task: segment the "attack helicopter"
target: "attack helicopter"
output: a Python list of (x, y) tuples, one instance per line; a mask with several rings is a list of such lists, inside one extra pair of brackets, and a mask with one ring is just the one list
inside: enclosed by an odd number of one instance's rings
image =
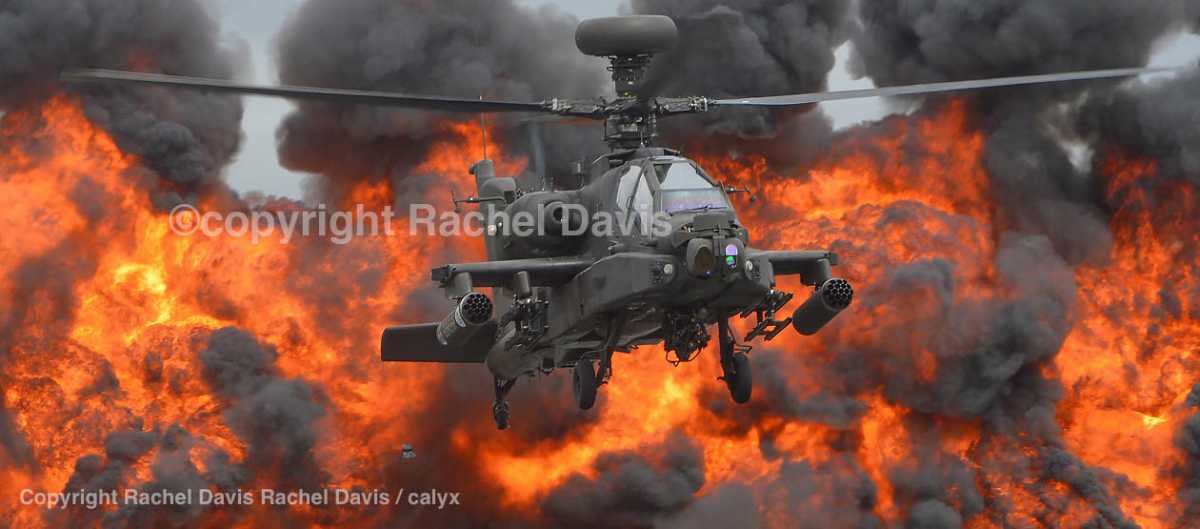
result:
[[(498, 428), (507, 429), (510, 415), (506, 397), (519, 379), (570, 369), (575, 402), (582, 410), (593, 408), (599, 387), (613, 378), (613, 355), (660, 343), (674, 364), (694, 361), (711, 341), (710, 327), (716, 325), (721, 377), (735, 403), (746, 403), (753, 392), (749, 341), (772, 341), (789, 327), (803, 335), (813, 335), (850, 306), (855, 295), (851, 284), (833, 273), (840, 256), (825, 250), (769, 250), (752, 247), (749, 229), (740, 222), (730, 195), (750, 190), (728, 187), (675, 149), (654, 145), (659, 119), (729, 108), (799, 106), (844, 99), (915, 95), (1034, 84), (1137, 76), (1170, 68), (1129, 68), (948, 82), (817, 93), (734, 98), (647, 96), (641, 87), (654, 55), (673, 49), (678, 39), (676, 24), (666, 16), (640, 15), (585, 20), (576, 28), (576, 45), (583, 54), (608, 59), (616, 94), (614, 99), (550, 99), (538, 102), (462, 98), (314, 87), (248, 85), (223, 80), (107, 70), (64, 71), (62, 79), (74, 83), (112, 82), (451, 112), (548, 114), (601, 121), (610, 151), (578, 170), (580, 183), (575, 188), (523, 190), (513, 177), (497, 175), (492, 161), (484, 159), (470, 167), (476, 185), (475, 196), (454, 202), (477, 205), (486, 222), (486, 262), (444, 264), (432, 270), (431, 278), (453, 305), (442, 321), (398, 326), (383, 330), (380, 347), (382, 362), (485, 364), (494, 378), (493, 416)], [(782, 312), (795, 296), (778, 288), (777, 277), (795, 275), (810, 290), (805, 300), (785, 318)], [(752, 328), (739, 340), (730, 322), (734, 317), (754, 318)], [(592, 230), (600, 213), (626, 229)], [(534, 221), (536, 232), (511, 229), (522, 215)]]

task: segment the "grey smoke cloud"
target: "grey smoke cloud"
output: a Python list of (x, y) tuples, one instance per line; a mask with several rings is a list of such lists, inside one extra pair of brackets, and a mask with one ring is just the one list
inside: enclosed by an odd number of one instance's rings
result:
[(576, 475), (550, 493), (542, 502), (542, 507), (550, 518), (561, 524), (576, 527), (639, 527), (652, 526), (666, 517), (680, 512), (691, 504), (695, 494), (705, 482), (704, 462), (700, 449), (685, 436), (675, 432), (662, 446), (649, 450), (658, 454), (621, 452), (601, 454), (592, 465), (599, 476), (594, 479)]
[[(783, 462), (778, 474), (760, 479), (750, 485), (759, 489), (764, 503), (760, 506), (758, 515), (764, 518), (783, 516), (792, 521), (797, 529), (817, 529), (829, 527), (841, 527), (861, 529), (881, 529), (886, 526), (876, 513), (878, 489), (866, 471), (849, 454), (839, 454), (829, 461), (815, 462), (799, 460)], [(704, 527), (722, 527), (718, 525), (708, 525)]]
[[(1180, 492), (1180, 500), (1184, 507), (1179, 514), (1179, 520), (1188, 520), (1193, 519), (1200, 514), (1200, 412), (1194, 412), (1185, 422), (1175, 436), (1175, 443), (1186, 455), (1185, 463), (1174, 472), (1184, 484)], [(1198, 383), (1189, 394), (1186, 404), (1190, 409), (1200, 408), (1200, 383)]]
[[(606, 87), (602, 61), (580, 55), (572, 45), (576, 19), (551, 8), (534, 9), (517, 6), (513, 1), (453, 0), (436, 4), (374, 0), (329, 1), (313, 0), (303, 5), (283, 30), (278, 41), (279, 71), (283, 83), (385, 90), (412, 93), (538, 101), (553, 97), (594, 97)], [(446, 134), (439, 126), (450, 119), (473, 122), (477, 117), (359, 107), (338, 107), (304, 104), (284, 122), (278, 133), (280, 158), (286, 167), (324, 175), (323, 193), (336, 196), (340, 187), (363, 179), (388, 181), (409, 178), (430, 144)], [(600, 146), (596, 128), (557, 127), (546, 136), (551, 166), (565, 167), (567, 159), (584, 159)], [(514, 153), (522, 153), (528, 143), (518, 121), (496, 117), (501, 141)]]
[[(953, 262), (937, 259), (900, 265), (862, 293), (860, 306), (893, 305), (914, 298), (935, 306), (920, 309), (941, 319), (936, 328), (918, 324), (926, 316), (912, 315), (895, 327), (875, 321), (879, 339), (857, 344), (849, 333), (828, 344), (838, 351), (831, 377), (852, 382), (851, 392), (881, 388), (888, 399), (925, 416), (981, 421), (986, 436), (1015, 440), (1027, 434), (1050, 447), (1013, 465), (986, 469), (999, 475), (1019, 475), (1022, 464), (1044, 469), (1034, 490), (1058, 481), (1096, 509), (1096, 526), (1134, 527), (1116, 498), (1133, 493), (1119, 475), (1086, 464), (1063, 448), (1054, 408), (1066, 389), (1039, 373), (1040, 367), (1052, 362), (1075, 321), (1075, 266), (1105, 263), (1113, 243), (1111, 211), (1138, 204), (1112, 203), (1101, 192), (1105, 177), (1098, 163), (1076, 168), (1063, 145), (1063, 138), (1084, 142), (1095, 152), (1117, 147), (1129, 153), (1163, 161), (1157, 178), (1189, 178), (1195, 139), (1187, 111), (1194, 107), (1194, 73), (1176, 79), (1123, 88), (1112, 82), (984, 92), (969, 97), (972, 120), (985, 135), (985, 165), (995, 215), (993, 264), (1007, 299), (964, 299), (958, 294)], [(1041, 2), (924, 3), (899, 0), (858, 3), (858, 26), (852, 38), (858, 70), (882, 85), (913, 83), (1145, 64), (1157, 39), (1186, 26), (1177, 15), (1195, 7), (1169, 0), (1143, 3)], [(914, 527), (959, 527), (979, 510), (979, 501), (939, 497), (932, 490), (974, 491), (974, 477), (935, 451), (921, 452), (921, 446), (938, 446), (926, 429), (906, 426), (917, 447), (920, 472), (889, 475)], [(920, 370), (907, 350), (929, 350), (937, 359), (933, 379), (913, 377)], [(922, 112), (937, 111), (939, 98), (931, 98)]]
[[(966, 4), (889, 1), (858, 3), (857, 25), (851, 38), (854, 48), (851, 69), (874, 80), (878, 86), (1144, 65), (1159, 40), (1170, 33), (1191, 28), (1197, 3), (1189, 0), (1153, 0), (1142, 2), (1074, 0), (988, 1)], [(1043, 87), (984, 91), (971, 96), (978, 106), (980, 126), (987, 132), (986, 167), (1007, 228), (1050, 236), (1056, 251), (1072, 264), (1102, 260), (1110, 246), (1104, 210), (1098, 203), (1089, 176), (1073, 167), (1061, 138), (1072, 138), (1071, 128), (1056, 113), (1053, 103), (1076, 101), (1081, 93), (1105, 93), (1120, 83), (1110, 82), (1069, 83)]]
[(306, 381), (281, 377), (274, 365), (278, 354), (272, 347), (261, 344), (249, 333), (233, 328), (217, 330), (209, 339), (208, 347), (199, 353), (203, 376), (216, 395), (229, 401), (224, 416), (225, 422), (248, 444), (247, 465), (256, 469), (268, 469), (279, 481), (297, 489), (311, 490), (323, 484), (327, 478), (312, 454), (318, 435), (317, 422), (326, 415), (327, 402), (322, 392)]
[[(855, 70), (874, 79), (880, 86), (965, 79), (976, 77), (1032, 74), (1145, 64), (1155, 41), (1172, 30), (1185, 29), (1191, 21), (1183, 16), (1195, 3), (1184, 0), (1154, 0), (1132, 3), (1115, 0), (1032, 0), (1028, 1), (988, 0), (968, 4), (903, 0), (858, 3), (858, 26), (851, 40), (855, 47)], [(1075, 92), (1077, 85), (1067, 88)]]
[[(148, 70), (176, 74), (230, 78), (239, 54), (220, 45), (216, 24), (199, 0), (165, 3), (152, 0), (8, 0), (0, 4), (0, 104), (2, 111), (33, 105), (65, 92), (56, 80), (62, 69), (80, 67)], [(135, 155), (169, 183), (165, 190), (185, 194), (216, 185), (223, 167), (231, 161), (240, 144), (241, 102), (234, 97), (105, 86), (79, 89), (88, 117), (111, 133), (124, 152)]]
[(1160, 173), (1163, 177), (1200, 183), (1200, 130), (1195, 126), (1200, 118), (1200, 71), (1192, 70), (1178, 77), (1160, 79), (1124, 90), (1091, 98), (1078, 115), (1077, 127), (1083, 136), (1093, 138), (1095, 142), (1119, 145), (1131, 152), (1151, 157), (1161, 163)]
[[(679, 29), (680, 40), (676, 49), (656, 58), (647, 80), (647, 89), (653, 93), (672, 96), (699, 95), (714, 97), (740, 97), (820, 91), (825, 85), (827, 75), (834, 65), (834, 49), (846, 39), (850, 4), (847, 0), (758, 1), (687, 0), (683, 1), (651, 0), (633, 0), (629, 9), (638, 14), (659, 14), (673, 17)], [(780, 113), (739, 109), (705, 119), (708, 131), (752, 137), (776, 135)]]
[[(678, 0), (632, 0), (628, 11), (641, 14), (661, 14), (674, 18), (681, 36), (676, 49), (655, 59), (646, 81), (649, 92), (671, 96), (740, 97), (815, 92), (825, 89), (827, 76), (835, 64), (834, 50), (847, 39), (850, 19), (850, 2), (846, 0), (764, 1)], [(785, 170), (805, 160), (813, 159), (829, 143), (833, 125), (822, 112), (809, 108), (782, 110), (746, 109), (721, 110), (698, 116), (679, 117), (663, 122), (663, 143), (716, 155), (736, 155), (743, 152), (763, 154), (772, 165)], [(708, 141), (699, 141), (696, 130), (704, 130)]]
[[(145, 424), (141, 417), (132, 417), (126, 429), (113, 430), (103, 438), (104, 455), (90, 454), (79, 458), (64, 490), (111, 491), (132, 487), (144, 492), (182, 492), (213, 488), (219, 491), (248, 490), (257, 479), (283, 490), (315, 490), (325, 485), (327, 477), (315, 460), (313, 450), (318, 434), (318, 422), (326, 415), (328, 404), (321, 391), (304, 380), (284, 378), (274, 365), (279, 353), (241, 329), (225, 328), (196, 338), (201, 349), (194, 353), (202, 383), (218, 400), (222, 421), (246, 444), (246, 459), (237, 462), (227, 453), (178, 424)], [(158, 505), (126, 504), (111, 512), (101, 509), (72, 508), (64, 511), (46, 511), (45, 518), (53, 527), (79, 523), (107, 527), (191, 527), (221, 508), (198, 503), (187, 505)], [(149, 460), (150, 480), (135, 482), (132, 472), (136, 463)], [(161, 391), (176, 393), (201, 389), (184, 383), (151, 385)], [(204, 448), (203, 471), (192, 461), (197, 448)], [(120, 391), (116, 386), (102, 391), (110, 397)]]

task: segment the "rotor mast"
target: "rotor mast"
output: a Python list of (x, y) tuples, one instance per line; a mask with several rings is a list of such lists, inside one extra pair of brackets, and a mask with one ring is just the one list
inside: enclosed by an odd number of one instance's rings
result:
[(639, 96), (653, 54), (646, 53), (632, 56), (610, 56), (610, 69), (617, 99), (612, 105), (619, 107), (626, 107), (625, 111), (608, 115), (605, 120), (605, 141), (614, 149), (628, 149), (647, 146), (657, 137), (657, 116), (650, 109), (652, 102)]

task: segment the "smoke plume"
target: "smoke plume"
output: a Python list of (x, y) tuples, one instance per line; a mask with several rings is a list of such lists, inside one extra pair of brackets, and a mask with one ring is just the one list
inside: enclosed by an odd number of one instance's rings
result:
[[(858, 5), (859, 26), (854, 33), (852, 68), (881, 86), (1146, 65), (1155, 43), (1164, 36), (1189, 26), (1185, 13), (1196, 10), (1194, 3), (1183, 0), (1154, 0), (1140, 3), (1040, 0), (1024, 2), (974, 2), (969, 9), (953, 3), (917, 3), (902, 1), (863, 2)], [(1063, 131), (1052, 112), (1052, 103), (1071, 101), (1084, 91), (1108, 89), (1121, 81), (1076, 82), (1042, 87), (990, 90), (974, 95), (980, 101), (981, 125), (989, 131), (987, 157), (989, 176), (998, 199), (1005, 205), (1006, 224), (1013, 229), (1050, 235), (1058, 252), (1072, 263), (1101, 258), (1109, 250), (1102, 211), (1096, 208), (1086, 178), (1073, 167), (1061, 140)]]
[[(851, 4), (845, 0), (807, 0), (803, 1), (633, 0), (629, 9), (638, 14), (659, 14), (674, 18), (681, 36), (677, 48), (655, 59), (647, 80), (648, 92), (666, 96), (700, 96), (727, 98), (818, 92), (826, 87), (826, 77), (834, 65), (834, 50), (846, 40)], [(740, 153), (761, 153), (774, 166), (786, 168), (816, 155), (829, 143), (832, 127), (823, 113), (808, 108), (799, 110), (722, 110), (699, 116), (679, 117), (663, 122), (664, 144), (677, 145), (715, 155), (736, 155)], [(698, 141), (696, 130), (704, 131), (704, 141)]]
[[(222, 422), (244, 442), (248, 451), (244, 459), (235, 463), (228, 452), (189, 432), (182, 424), (151, 428), (138, 417), (128, 424), (129, 429), (112, 431), (103, 439), (104, 454), (90, 454), (79, 458), (64, 490), (107, 491), (134, 488), (144, 493), (163, 492), (186, 493), (206, 489), (229, 493), (246, 489), (253, 483), (264, 480), (278, 490), (319, 490), (329, 479), (314, 459), (313, 448), (318, 435), (317, 423), (326, 413), (326, 402), (321, 391), (305, 381), (281, 377), (275, 365), (278, 353), (241, 329), (226, 328), (197, 339), (203, 350), (171, 352), (172, 357), (194, 354), (205, 385), (220, 401), (218, 408)], [(194, 499), (191, 504), (158, 506), (128, 503), (111, 512), (78, 506), (62, 511), (47, 511), (46, 521), (56, 526), (82, 522), (105, 527), (192, 527), (207, 519), (243, 515), (224, 506), (203, 505)], [(134, 479), (134, 465), (151, 453), (151, 480), (139, 483)], [(185, 394), (204, 390), (186, 380), (158, 386), (164, 391)], [(103, 391), (111, 399), (122, 390), (117, 385)], [(197, 466), (192, 453), (204, 453), (203, 468)]]
[[(577, 475), (550, 493), (541, 505), (548, 516), (561, 524), (579, 527), (641, 527), (652, 526), (664, 517), (681, 511), (691, 503), (694, 495), (705, 482), (703, 460), (699, 451), (686, 436), (676, 434), (668, 439), (659, 450), (666, 452), (656, 457), (651, 453), (656, 449), (649, 448), (641, 453), (612, 453), (603, 455), (592, 464), (599, 477), (593, 480)], [(653, 457), (659, 461), (647, 461), (647, 457)]]
[[(535, 101), (556, 97), (579, 98), (598, 96), (604, 89), (603, 61), (582, 56), (571, 46), (576, 19), (550, 8), (535, 9), (517, 6), (513, 1), (456, 0), (435, 3), (370, 0), (309, 0), (289, 21), (278, 41), (280, 80), (290, 84), (397, 91), (404, 93)], [(446, 115), (375, 108), (304, 104), (284, 121), (278, 133), (280, 158), (288, 168), (325, 175), (317, 184), (318, 193), (338, 198), (346, 186), (358, 181), (391, 182), (398, 188), (409, 188), (403, 180), (422, 177), (412, 172), (435, 140), (446, 137)], [(554, 132), (545, 134), (549, 164), (561, 173), (568, 161), (589, 158), (600, 148), (596, 129), (549, 125)], [(516, 153), (528, 152), (527, 133), (518, 121), (502, 117), (494, 120), (504, 146)], [(455, 116), (465, 122), (478, 121), (475, 115)], [(435, 179), (421, 178), (428, 185), (435, 185)]]
[[(130, 69), (183, 75), (228, 78), (234, 74), (237, 54), (220, 43), (216, 25), (200, 1), (190, 0), (166, 3), (150, 0), (7, 0), (0, 5), (0, 110), (31, 108), (48, 96), (62, 93), (56, 81), (61, 70), (72, 68)], [(163, 179), (163, 192), (184, 195), (216, 185), (223, 167), (231, 161), (240, 144), (241, 105), (237, 98), (192, 92), (139, 89), (105, 86), (80, 89), (89, 118), (111, 133), (125, 152), (139, 157), (147, 167)], [(154, 197), (168, 202), (180, 200), (176, 195)]]

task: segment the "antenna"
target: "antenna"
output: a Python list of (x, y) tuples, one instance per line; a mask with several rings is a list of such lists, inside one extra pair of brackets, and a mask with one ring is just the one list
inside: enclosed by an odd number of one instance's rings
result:
[[(479, 115), (481, 130), (482, 143), (483, 159), (488, 161), (487, 143), (487, 139), (486, 118), (484, 113), (480, 113)], [(480, 100), (483, 101), (483, 95), (481, 92), (480, 96)]]

